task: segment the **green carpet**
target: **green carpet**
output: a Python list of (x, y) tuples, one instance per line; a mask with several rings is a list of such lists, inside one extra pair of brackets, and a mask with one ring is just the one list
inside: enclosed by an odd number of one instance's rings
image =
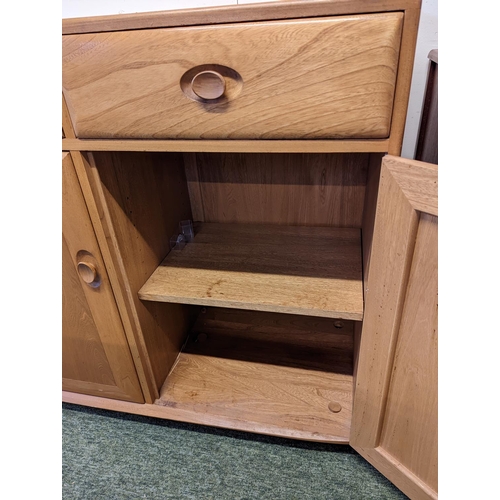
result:
[(82, 407), (63, 403), (62, 416), (62, 499), (136, 499), (255, 500), (332, 499), (403, 499), (407, 498), (350, 447), (302, 442), (193, 425)]

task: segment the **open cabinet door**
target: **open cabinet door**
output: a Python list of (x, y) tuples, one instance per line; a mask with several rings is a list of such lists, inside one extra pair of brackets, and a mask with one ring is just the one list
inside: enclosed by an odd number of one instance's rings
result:
[(437, 374), (437, 241), (438, 229), (437, 206), (437, 165), (387, 156), (382, 161), (378, 199), (368, 277), (365, 293), (365, 308), (355, 388), (350, 444), (376, 468), (412, 499), (424, 499), (437, 498), (437, 412), (438, 405)]
[(62, 164), (62, 308), (62, 390), (71, 392), (140, 403), (145, 402), (109, 279), (70, 153), (63, 153)]

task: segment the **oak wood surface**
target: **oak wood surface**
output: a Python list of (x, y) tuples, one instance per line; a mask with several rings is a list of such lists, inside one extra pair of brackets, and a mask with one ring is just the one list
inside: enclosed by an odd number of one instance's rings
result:
[(203, 99), (216, 99), (224, 95), (225, 89), (225, 81), (222, 75), (215, 71), (204, 71), (195, 75), (191, 82), (191, 86), (194, 93), (199, 97)]
[(143, 300), (213, 306), (359, 320), (363, 318), (362, 273), (360, 233), (359, 229), (271, 225), (199, 223), (195, 229), (195, 238), (182, 249), (171, 251), (139, 291), (139, 298)]
[(437, 345), (438, 309), (437, 298), (438, 230), (437, 217), (425, 214), (421, 214), (419, 225), (397, 345), (394, 360), (394, 368), (389, 390), (383, 428), (379, 444), (389, 454), (395, 457), (425, 483), (437, 492), (438, 480), (438, 431), (437, 427), (438, 417), (438, 354)]
[(111, 140), (76, 139), (64, 138), (62, 142), (62, 149), (69, 151), (122, 151), (151, 152), (221, 152), (252, 153), (323, 153), (387, 152), (389, 148), (389, 140), (385, 139), (367, 140), (134, 140), (130, 139), (126, 140), (115, 139)]
[[(400, 11), (380, 14), (186, 28), (173, 28), (63, 36), (63, 90), (78, 138), (207, 139), (304, 139), (383, 138), (389, 137), (403, 15)], [(218, 64), (237, 70), (243, 81), (243, 89), (237, 97), (204, 104), (187, 99), (180, 87), (181, 78), (186, 71), (203, 64)]]
[[(141, 389), (104, 264), (82, 194), (70, 154), (64, 154), (63, 159), (62, 179), (63, 183), (62, 205), (63, 211), (62, 227), (63, 231), (62, 272), (63, 285), (62, 316), (62, 363), (63, 389), (138, 402), (144, 401)], [(83, 259), (95, 268), (99, 275), (99, 286), (94, 288), (81, 279), (77, 271), (77, 264)]]
[(428, 485), (391, 455), (386, 452), (383, 447), (371, 448), (364, 448), (356, 446), (356, 451), (402, 491), (412, 500), (438, 500), (437, 492)]
[(437, 166), (388, 156), (383, 159), (367, 290), (365, 294), (365, 310), (354, 398), (351, 445), (410, 497), (426, 499), (437, 498)]
[(370, 157), (365, 193), (365, 197), (363, 205), (362, 226), (363, 267), (363, 275), (364, 291), (367, 287), (369, 274), (370, 260), (373, 239), (374, 225), (377, 205), (382, 154), (371, 154)]
[[(370, 261), (370, 275), (365, 291), (365, 304), (373, 304), (375, 299), (378, 307), (367, 308), (364, 320), (357, 374), (356, 395), (356, 410), (353, 415), (353, 429), (351, 439), (353, 443), (363, 447), (374, 447), (378, 444), (387, 395), (388, 383), (393, 364), (394, 351), (398, 332), (402, 306), (404, 302), (414, 243), (418, 226), (418, 215), (408, 202), (407, 198), (387, 168), (384, 159), (381, 171), (377, 209)], [(385, 353), (378, 356), (373, 353)]]
[(418, 29), (420, 18), (420, 1), (415, 8), (409, 8), (405, 10), (401, 40), (400, 54), (397, 71), (397, 82), (395, 92), (392, 115), (391, 126), (391, 135), (387, 152), (393, 155), (400, 155), (402, 146), (407, 114), (409, 96), (413, 72), (414, 58), (416, 46)]
[(186, 173), (194, 220), (204, 222), (278, 224), (346, 227), (361, 228), (369, 154), (185, 154)]
[(98, 278), (98, 274), (97, 269), (93, 263), (82, 260), (77, 263), (77, 269), (80, 276), (83, 281), (88, 284), (92, 284), (96, 282)]
[(133, 323), (142, 361), (148, 368), (147, 377), (153, 393), (157, 394), (184, 341), (190, 322), (190, 308), (176, 304), (145, 303), (138, 299), (137, 292), (168, 252), (170, 236), (178, 230), (178, 221), (192, 218), (181, 154), (107, 153), (93, 153), (87, 171), (92, 184), (94, 196), (102, 211), (106, 231), (111, 241), (120, 283), (129, 306), (122, 314), (127, 315)]
[(63, 34), (70, 34), (127, 30), (168, 27), (216, 24), (236, 22), (273, 20), (320, 16), (340, 15), (392, 11), (420, 8), (421, 0), (377, 0), (375, 4), (372, 0), (319, 0), (303, 1), (299, 0), (262, 3), (247, 5), (224, 6), (173, 11), (162, 11), (141, 13), (99, 16), (80, 18), (63, 19), (62, 24)]
[(63, 339), (62, 346), (62, 368), (63, 376), (66, 380), (65, 387), (74, 387), (75, 381), (84, 381), (94, 385), (92, 393), (97, 394), (96, 384), (109, 386), (113, 392), (117, 392), (112, 371), (107, 360), (104, 348), (80, 279), (76, 271), (74, 260), (69, 249), (66, 240), (63, 235), (62, 260), (62, 307), (63, 311), (62, 324)]
[(144, 354), (144, 347), (140, 335), (137, 334), (130, 310), (131, 306), (127, 296), (127, 292), (119, 276), (120, 260), (117, 255), (113, 229), (109, 224), (109, 220), (98, 195), (93, 193), (99, 193), (98, 184), (94, 180), (88, 156), (76, 151), (70, 151), (71, 155), (89, 214), (113, 291), (124, 329), (140, 382), (144, 397), (146, 402), (153, 402), (158, 393), (158, 389), (154, 387), (150, 366), (148, 366), (147, 358)]
[(438, 216), (438, 178), (436, 165), (418, 161), (398, 158), (387, 154), (383, 161), (387, 168), (412, 207), (416, 210), (425, 212), (434, 215)]
[[(75, 139), (75, 135), (68, 108), (63, 94), (62, 96), (62, 123), (63, 139)], [(67, 149), (63, 147), (63, 150)]]
[[(139, 404), (86, 395), (63, 390), (62, 397), (63, 402), (87, 406), (109, 410), (158, 418), (223, 428), (231, 428), (242, 431), (300, 440), (330, 442), (332, 436), (326, 436), (313, 433), (309, 431), (300, 431), (292, 429), (287, 429), (280, 425), (274, 426), (270, 424), (263, 425), (259, 423), (250, 422), (244, 419), (229, 418), (222, 416), (205, 414), (171, 406), (162, 406), (155, 404)], [(345, 440), (340, 442), (336, 441), (340, 444), (348, 444)]]
[(184, 165), (191, 207), (193, 220), (202, 222), (205, 221), (204, 209), (199, 174), (198, 164), (196, 154), (192, 153), (184, 153), (183, 155)]
[[(162, 388), (160, 398), (155, 404), (204, 415), (207, 423), (213, 418), (225, 419), (227, 428), (239, 428), (239, 422), (244, 421), (264, 431), (285, 435), (295, 432), (319, 440), (334, 442), (347, 442), (351, 417), (352, 377), (352, 322), (346, 322), (342, 328), (336, 329), (332, 321), (293, 316), (221, 309), (200, 315), (187, 343)], [(320, 331), (314, 331), (317, 324)]]

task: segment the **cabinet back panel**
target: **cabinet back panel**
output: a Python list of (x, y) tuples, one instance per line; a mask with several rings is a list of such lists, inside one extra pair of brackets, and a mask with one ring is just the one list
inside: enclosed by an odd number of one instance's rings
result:
[(203, 222), (308, 225), (361, 228), (362, 221), (366, 182), (370, 155), (364, 153), (354, 154), (245, 154), (185, 153), (186, 174), (194, 219)]

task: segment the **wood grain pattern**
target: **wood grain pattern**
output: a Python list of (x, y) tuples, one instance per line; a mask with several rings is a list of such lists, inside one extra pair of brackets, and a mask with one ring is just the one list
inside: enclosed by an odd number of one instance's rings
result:
[(181, 250), (173, 250), (165, 259), (139, 291), (141, 300), (191, 304), (359, 320), (363, 318), (362, 278), (360, 233), (358, 229), (267, 225), (200, 223), (195, 229), (194, 241)]
[[(332, 436), (312, 432), (286, 428), (282, 425), (272, 425), (268, 422), (264, 425), (258, 422), (253, 422), (243, 419), (229, 418), (224, 415), (216, 415), (206, 414), (172, 406), (162, 406), (154, 404), (139, 404), (86, 395), (63, 391), (61, 399), (65, 402), (109, 410), (183, 422), (227, 428), (248, 432), (300, 440), (327, 442), (332, 442)], [(335, 439), (335, 443), (348, 444), (345, 440), (339, 441)]]
[[(402, 307), (404, 302), (412, 255), (418, 224), (418, 216), (386, 166), (384, 157), (381, 171), (378, 201), (370, 263), (370, 273), (364, 297), (366, 305), (360, 349), (355, 394), (356, 410), (353, 415), (351, 442), (362, 447), (374, 447), (378, 444), (387, 393)], [(368, 310), (368, 304), (377, 303), (377, 307), (371, 306)]]
[(411, 160), (403, 159), (388, 155), (384, 157), (384, 164), (391, 174), (393, 178), (412, 206), (415, 210), (422, 211), (437, 216), (438, 214), (438, 176), (437, 165)]
[[(64, 96), (62, 94), (62, 126), (63, 138), (71, 139), (75, 139), (75, 134), (73, 128), (70, 115), (68, 109)], [(63, 146), (63, 150), (65, 149)]]
[(291, 153), (326, 153), (387, 152), (389, 148), (389, 140), (385, 139), (369, 140), (143, 140), (121, 140), (117, 139), (109, 140), (70, 139), (66, 138), (62, 140), (62, 149), (69, 151), (126, 151), (149, 152), (193, 152), (280, 153), (286, 152)]
[(137, 292), (168, 252), (170, 236), (178, 230), (178, 221), (192, 218), (181, 154), (93, 153), (88, 171), (95, 197), (103, 214), (102, 218), (106, 223), (105, 229), (111, 240), (122, 292), (126, 296), (128, 308), (124, 311), (133, 323), (142, 361), (148, 367), (147, 375), (156, 392), (160, 388), (183, 343), (190, 324), (190, 308), (174, 304), (143, 303), (138, 299)]
[(430, 487), (418, 477), (391, 455), (388, 454), (382, 447), (372, 448), (362, 448), (358, 446), (354, 449), (369, 462), (412, 500), (438, 500), (437, 492)]
[(195, 221), (205, 221), (203, 202), (196, 155), (193, 153), (184, 153), (183, 155), (186, 177), (193, 219)]
[(363, 154), (215, 154), (197, 154), (189, 157), (186, 166), (186, 175), (190, 191), (191, 205), (197, 209), (193, 211), (194, 220), (208, 222), (304, 225), (361, 228), (369, 154)]
[(62, 261), (62, 308), (63, 312), (62, 321), (62, 375), (67, 379), (65, 387), (70, 387), (76, 381), (85, 381), (94, 385), (92, 393), (96, 393), (95, 384), (104, 385), (115, 388), (115, 381), (105, 353), (93, 315), (85, 295), (83, 287), (76, 270), (74, 261), (63, 234)]
[(127, 297), (127, 292), (119, 276), (120, 262), (119, 254), (117, 254), (113, 229), (109, 222), (109, 218), (100, 200), (99, 184), (94, 179), (88, 156), (76, 151), (70, 151), (71, 155), (89, 214), (113, 291), (124, 329), (137, 372), (145, 400), (152, 403), (157, 396), (159, 389), (154, 387), (151, 369), (147, 362), (148, 358), (143, 356), (144, 349), (143, 343), (135, 328), (130, 310), (130, 303)]
[[(138, 402), (144, 401), (141, 389), (104, 264), (70, 155), (64, 154), (62, 168), (63, 191), (62, 197), (63, 219), (62, 223), (63, 233), (63, 299), (62, 303), (63, 321), (62, 361), (63, 389)], [(87, 260), (96, 264), (100, 278), (100, 286), (96, 288), (90, 286), (81, 280), (76, 270), (77, 263), (83, 254), (87, 255)]]
[[(395, 87), (403, 13), (393, 12), (380, 14), (186, 28), (173, 28), (63, 36), (63, 88), (77, 136), (81, 138), (277, 139), (388, 138)], [(239, 97), (211, 104), (194, 102), (184, 96), (179, 83), (184, 73), (192, 68), (204, 64), (219, 64), (236, 70), (243, 78), (243, 89)]]
[(362, 227), (363, 264), (363, 275), (364, 291), (367, 287), (369, 273), (371, 252), (373, 239), (374, 225), (377, 205), (382, 155), (378, 154), (371, 154), (370, 157), (365, 194), (365, 198), (363, 206)]
[[(366, 304), (354, 398), (351, 444), (411, 498), (424, 499), (437, 498), (437, 217), (432, 213), (437, 206), (437, 191), (435, 184), (438, 166), (386, 156), (383, 161), (368, 284), (365, 296)], [(429, 207), (430, 215), (419, 210), (423, 207)], [(417, 179), (416, 170), (422, 171), (422, 179)]]
[(225, 89), (225, 81), (222, 75), (215, 71), (203, 71), (199, 73), (192, 79), (191, 84), (192, 89), (195, 94), (202, 99), (217, 99), (223, 96)]
[[(211, 418), (225, 418), (227, 427), (236, 428), (241, 420), (264, 429), (273, 429), (273, 433), (287, 435), (294, 431), (321, 440), (333, 442), (347, 442), (349, 432), (352, 389), (352, 323), (334, 333), (333, 322), (322, 319), (307, 323), (309, 319), (270, 314), (220, 310), (212, 312), (208, 318), (201, 314), (194, 331), (162, 388), (160, 398), (156, 404), (204, 415), (208, 423)], [(335, 414), (329, 408), (329, 404), (340, 405), (341, 410)], [(314, 332), (315, 322), (326, 331)], [(198, 340), (203, 333), (203, 340)]]
[(409, 96), (412, 79), (415, 53), (418, 29), (420, 18), (420, 2), (418, 2), (418, 7), (405, 9), (405, 11), (401, 43), (400, 54), (397, 71), (397, 81), (394, 99), (391, 124), (391, 132), (388, 151), (391, 155), (400, 155), (402, 146), (407, 114)]
[(410, 275), (394, 361), (394, 365), (380, 442), (381, 447), (393, 456), (426, 484), (436, 491), (438, 486), (438, 428), (438, 348), (438, 305), (437, 301), (438, 283), (437, 267), (438, 263), (438, 230), (437, 217), (421, 214)]
[(298, 0), (296, 1), (284, 1), (247, 5), (225, 6), (173, 11), (164, 11), (65, 19), (62, 22), (63, 34), (70, 34), (115, 31), (154, 28), (216, 24), (238, 22), (289, 19), (308, 17), (337, 15), (392, 11), (420, 8), (421, 0), (377, 0), (376, 4), (371, 0), (312, 0), (308, 1)]

